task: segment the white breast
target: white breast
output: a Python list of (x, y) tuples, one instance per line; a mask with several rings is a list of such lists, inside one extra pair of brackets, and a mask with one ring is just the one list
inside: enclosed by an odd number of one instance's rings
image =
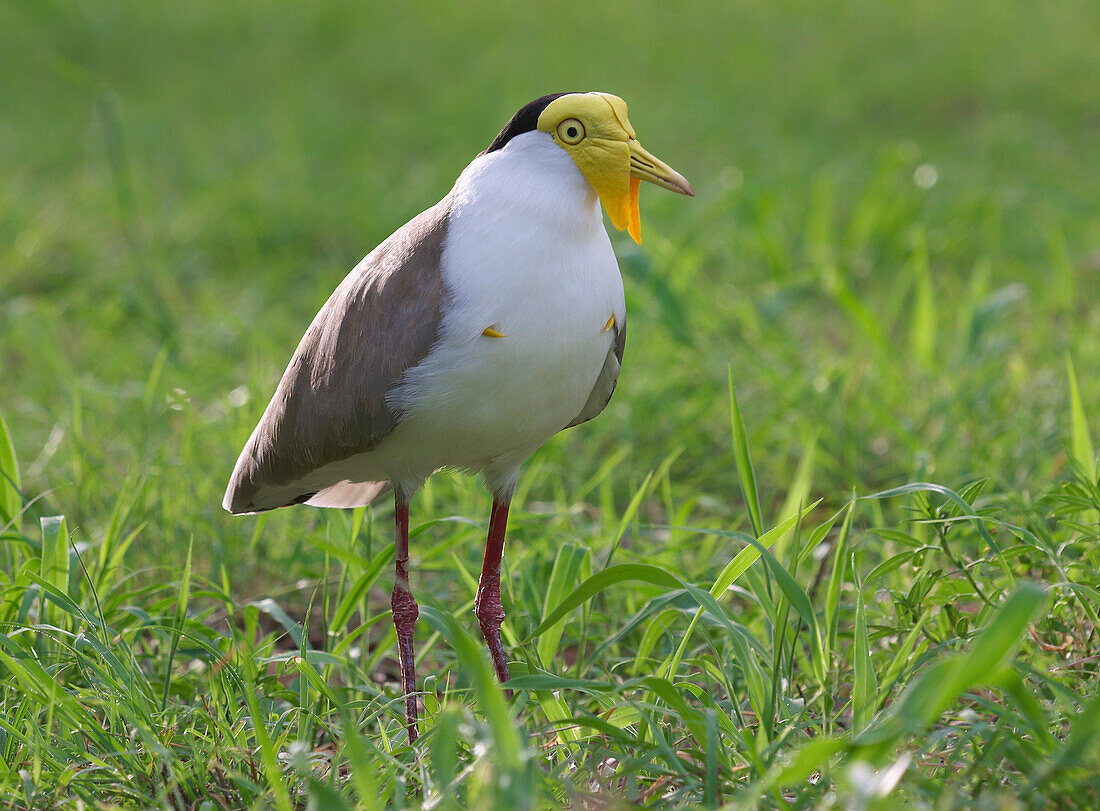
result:
[[(454, 188), (454, 205), (443, 254), (443, 274), (451, 296), (445, 311), (439, 342), (426, 359), (410, 372), (388, 399), (407, 413), (399, 428), (371, 455), (386, 456), (391, 467), (405, 468), (413, 480), (443, 466), (458, 466), (481, 471), (518, 466), (532, 451), (576, 417), (587, 400), (609, 350), (613, 335), (604, 328), (611, 317), (623, 324), (625, 309), (622, 281), (595, 194), (568, 155), (546, 134), (535, 132), (513, 138), (503, 150), (479, 157), (465, 171)], [(488, 326), (506, 335), (502, 339), (482, 335)]]

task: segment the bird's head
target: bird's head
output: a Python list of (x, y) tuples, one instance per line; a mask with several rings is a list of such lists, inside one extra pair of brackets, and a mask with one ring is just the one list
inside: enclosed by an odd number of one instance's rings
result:
[(640, 221), (638, 201), (640, 181), (645, 180), (680, 194), (695, 196), (690, 183), (681, 175), (641, 146), (627, 116), (627, 104), (620, 98), (606, 92), (554, 94), (537, 99), (519, 111), (488, 151), (499, 148), (521, 128), (536, 129), (551, 136), (556, 144), (567, 152), (598, 195), (614, 227), (620, 231), (626, 229), (632, 238), (640, 244)]

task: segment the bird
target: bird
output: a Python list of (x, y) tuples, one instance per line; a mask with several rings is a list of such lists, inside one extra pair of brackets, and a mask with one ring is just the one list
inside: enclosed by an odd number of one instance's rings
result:
[(315, 316), (235, 465), (222, 504), (232, 514), (250, 514), (298, 504), (337, 508), (365, 506), (389, 485), (395, 503), (395, 574), (391, 599), (409, 744), (418, 738), (413, 632), (419, 610), (409, 580), (409, 509), (411, 499), (430, 475), (446, 467), (480, 475), (493, 499), (474, 609), (498, 679), (506, 683), (510, 675), (499, 629), (505, 616), (499, 588), (508, 514), (521, 465), (554, 434), (593, 419), (606, 407), (617, 384), (625, 348), (626, 318), (623, 280), (600, 209), (601, 203), (612, 226), (640, 243), (639, 187), (642, 180), (683, 195), (695, 196), (690, 182), (639, 144), (622, 98), (605, 92), (565, 92), (540, 96), (518, 110), (486, 148), (462, 172), (447, 195), (394, 232), (354, 267)]

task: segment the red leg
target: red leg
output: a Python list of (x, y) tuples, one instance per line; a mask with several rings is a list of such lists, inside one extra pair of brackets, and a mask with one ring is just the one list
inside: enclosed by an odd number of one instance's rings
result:
[(475, 612), (485, 639), (499, 680), (505, 683), (510, 677), (501, 640), (500, 627), (505, 616), (500, 597), (500, 571), (505, 539), (505, 534), (510, 501), (498, 501), (494, 499), (482, 570), (475, 602)]
[(414, 743), (418, 736), (418, 714), (415, 695), (415, 674), (413, 640), (414, 625), (419, 613), (417, 604), (411, 593), (409, 582), (408, 557), (409, 505), (398, 495), (395, 500), (396, 549), (395, 583), (391, 598), (394, 625), (396, 629), (409, 744)]

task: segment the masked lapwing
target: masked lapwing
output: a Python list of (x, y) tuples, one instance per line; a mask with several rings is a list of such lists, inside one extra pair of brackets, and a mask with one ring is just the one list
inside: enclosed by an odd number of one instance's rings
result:
[(254, 513), (296, 504), (347, 508), (366, 505), (388, 484), (395, 491), (396, 571), (391, 603), (396, 630), (409, 740), (418, 737), (412, 630), (419, 611), (409, 585), (409, 500), (431, 474), (444, 467), (480, 473), (494, 500), (474, 610), (500, 681), (510, 678), (501, 639), (500, 571), (509, 507), (521, 464), (554, 434), (592, 419), (604, 409), (617, 383), (625, 345), (626, 317), (622, 278), (600, 211), (601, 201), (613, 226), (640, 242), (638, 195), (642, 179), (686, 196), (695, 194), (686, 179), (639, 145), (622, 99), (606, 93), (552, 93), (520, 108), (487, 148), (470, 163), (443, 200), (411, 220), (364, 258), (334, 291), (305, 333), (264, 413), (236, 463), (222, 504), (231, 514)]

